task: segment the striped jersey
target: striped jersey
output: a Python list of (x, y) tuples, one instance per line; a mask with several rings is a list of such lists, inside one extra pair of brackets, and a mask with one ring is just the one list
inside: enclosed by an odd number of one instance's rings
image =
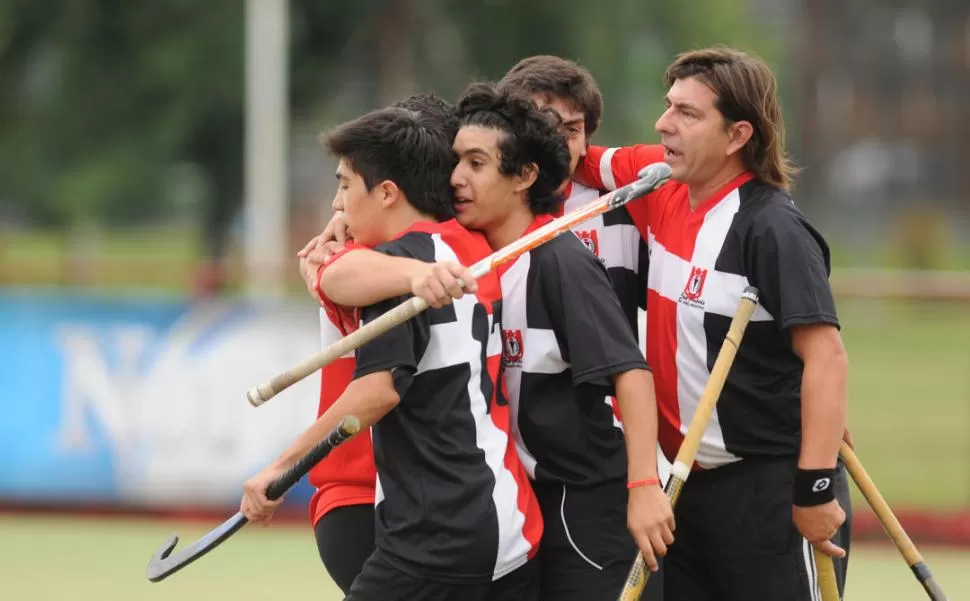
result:
[[(615, 427), (612, 407), (603, 400), (614, 393), (613, 376), (647, 366), (603, 265), (576, 236), (566, 234), (553, 239), (500, 268), (503, 301), (502, 322), (504, 342), (503, 365), (515, 439), (524, 465), (534, 479), (580, 486), (588, 486), (626, 478), (627, 463), (623, 432)], [(539, 216), (525, 233), (551, 221), (551, 216)]]
[[(525, 564), (536, 551), (542, 532), (541, 513), (511, 438), (509, 408), (497, 398), (502, 342), (498, 315), (502, 301), (497, 274), (489, 274), (478, 280), (478, 294), (466, 296), (443, 308), (427, 310), (358, 349), (355, 377), (390, 370), (401, 402), (373, 427), (373, 442), (378, 474), (376, 496), (376, 545), (397, 563), (398, 568), (417, 577), (443, 582), (490, 582)], [(398, 237), (375, 248), (377, 252), (429, 262), (448, 261), (471, 264), (492, 252), (483, 236), (465, 230), (454, 219), (442, 224), (418, 222)], [(361, 324), (369, 322), (409, 298), (398, 297), (361, 309)]]
[[(366, 432), (354, 437), (333, 450), (324, 461), (320, 462), (310, 470), (309, 481), (316, 489), (309, 505), (309, 515), (313, 525), (329, 511), (338, 507), (360, 504), (374, 504), (376, 473), (370, 434)], [(355, 368), (354, 356), (352, 352), (322, 368), (321, 375), (318, 418), (341, 396), (352, 379)], [(325, 348), (336, 342), (345, 335), (339, 313), (343, 310), (322, 297), (320, 301), (330, 306), (320, 308), (321, 347)]]
[[(697, 467), (711, 468), (754, 456), (798, 456), (801, 436), (801, 361), (792, 348), (788, 327), (816, 323), (839, 325), (829, 281), (830, 259), (827, 243), (799, 211), (786, 193), (744, 172), (691, 211), (686, 185), (672, 180), (653, 193), (626, 206), (648, 244), (650, 266), (647, 281), (647, 358), (653, 368), (660, 416), (660, 443), (665, 455), (673, 462), (746, 286), (753, 285), (760, 290), (760, 298), (697, 454)], [(641, 168), (664, 159), (662, 146), (638, 146), (623, 148), (591, 147), (579, 170), (579, 178), (598, 186), (614, 188), (634, 181)]]
[[(645, 277), (647, 270), (647, 248), (626, 208), (620, 207), (593, 218), (572, 228), (573, 232), (605, 267), (632, 331), (638, 336), (638, 310), (645, 308)], [(578, 209), (598, 199), (604, 192), (594, 188), (589, 188), (578, 182), (570, 181), (565, 192), (566, 199), (558, 216)]]

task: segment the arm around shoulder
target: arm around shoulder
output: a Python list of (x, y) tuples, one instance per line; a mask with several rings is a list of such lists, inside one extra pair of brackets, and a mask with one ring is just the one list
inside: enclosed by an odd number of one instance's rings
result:
[(392, 256), (366, 248), (357, 248), (344, 253), (322, 268), (319, 288), (324, 295), (337, 304), (352, 307), (362, 307), (371, 305), (387, 299), (411, 293), (413, 279), (417, 273), (423, 273), (427, 266), (424, 262), (413, 258)]

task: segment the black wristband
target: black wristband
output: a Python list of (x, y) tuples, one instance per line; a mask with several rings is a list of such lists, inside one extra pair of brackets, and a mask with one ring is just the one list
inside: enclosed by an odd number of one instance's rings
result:
[(807, 470), (798, 468), (795, 474), (793, 492), (793, 505), (805, 507), (815, 506), (827, 503), (835, 499), (834, 484), (835, 468), (825, 469), (815, 469)]

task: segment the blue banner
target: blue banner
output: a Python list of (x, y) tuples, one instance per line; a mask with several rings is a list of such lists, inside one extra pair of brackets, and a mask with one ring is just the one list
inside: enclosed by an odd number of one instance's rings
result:
[[(318, 309), (309, 301), (254, 306), (241, 301), (194, 304), (176, 300), (140, 298), (121, 299), (5, 292), (0, 299), (0, 502), (105, 503), (148, 507), (237, 506), (243, 481), (275, 457), (315, 418), (320, 376), (311, 376), (256, 410), (248, 404), (244, 392), (319, 351)], [(287, 504), (304, 506), (312, 490), (304, 481), (287, 496)]]

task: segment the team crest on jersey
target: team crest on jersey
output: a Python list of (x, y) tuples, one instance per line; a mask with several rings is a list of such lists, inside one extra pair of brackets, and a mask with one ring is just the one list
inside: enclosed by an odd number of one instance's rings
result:
[(580, 240), (595, 256), (599, 257), (598, 234), (596, 230), (580, 230), (575, 232), (576, 235)]
[(697, 308), (703, 308), (704, 302), (701, 298), (708, 270), (696, 266), (692, 268), (681, 297), (681, 302)]
[(503, 362), (509, 366), (521, 366), (524, 350), (521, 330), (503, 330)]

